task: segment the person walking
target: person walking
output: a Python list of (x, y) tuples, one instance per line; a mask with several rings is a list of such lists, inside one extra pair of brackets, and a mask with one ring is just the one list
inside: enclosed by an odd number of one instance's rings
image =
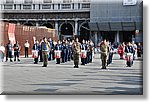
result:
[(25, 58), (28, 58), (28, 50), (30, 46), (29, 42), (28, 41), (27, 39), (24, 45), (25, 51)]
[(43, 39), (42, 45), (41, 43), (42, 47), (42, 51), (43, 59), (43, 67), (47, 67), (48, 63), (48, 53), (50, 49), (50, 47), (49, 43), (46, 38), (45, 36)]
[(107, 61), (109, 51), (109, 47), (106, 41), (106, 39), (104, 39), (102, 43), (101, 41), (100, 47), (101, 57), (102, 65), (102, 69), (106, 69)]
[(19, 56), (20, 58), (20, 54), (21, 46), (20, 46), (18, 41), (16, 41), (16, 44), (15, 42), (13, 49), (14, 47), (14, 61), (16, 61), (16, 57), (18, 61), (20, 61)]
[(79, 43), (79, 39), (77, 37), (76, 40), (73, 45), (73, 52), (74, 56), (73, 54), (74, 58), (73, 56), (74, 62), (74, 66), (75, 64), (74, 68), (79, 68), (78, 64), (79, 66), (79, 58), (81, 50), (80, 46), (82, 45)]
[(6, 47), (6, 63), (8, 60), (8, 58), (10, 58), (10, 62), (12, 62), (13, 54), (13, 46), (10, 40), (9, 41), (9, 42)]

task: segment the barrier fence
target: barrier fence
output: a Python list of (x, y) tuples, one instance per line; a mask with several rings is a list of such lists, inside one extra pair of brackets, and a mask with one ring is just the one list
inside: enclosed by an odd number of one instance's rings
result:
[(30, 44), (29, 53), (30, 54), (32, 53), (32, 49), (34, 42), (33, 37), (37, 38), (35, 39), (39, 41), (41, 40), (39, 39), (42, 39), (44, 37), (48, 38), (52, 38), (52, 40), (56, 41), (58, 40), (58, 36), (56, 35), (56, 31), (55, 29), (51, 29), (43, 27), (28, 26), (15, 24), (10, 23), (6, 22), (0, 22), (0, 43), (2, 43), (6, 46), (9, 41), (9, 40), (13, 39), (13, 34), (15, 38), (15, 41), (19, 41), (19, 43), (21, 47), (21, 55), (24, 55), (24, 44), (26, 40), (28, 40)]

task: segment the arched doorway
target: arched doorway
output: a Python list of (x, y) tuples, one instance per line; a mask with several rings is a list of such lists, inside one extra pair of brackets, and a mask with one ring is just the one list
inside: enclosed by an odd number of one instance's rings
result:
[(89, 40), (90, 38), (90, 31), (88, 23), (87, 22), (82, 24), (81, 23), (80, 30), (80, 40), (81, 42), (84, 38), (84, 40)]
[(48, 23), (46, 23), (41, 26), (47, 26), (45, 27), (49, 28), (53, 29), (54, 28), (52, 24)]
[(35, 25), (29, 22), (28, 23), (24, 23), (24, 25), (29, 26), (35, 26)]
[(73, 35), (73, 26), (69, 23), (63, 23), (60, 27), (60, 37), (61, 41), (63, 39), (72, 39)]

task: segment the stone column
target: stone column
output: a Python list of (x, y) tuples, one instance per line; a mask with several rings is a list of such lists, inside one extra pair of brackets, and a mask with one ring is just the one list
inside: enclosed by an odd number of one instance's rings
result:
[(40, 26), (39, 25), (37, 21), (36, 23), (36, 27)]
[(79, 35), (77, 34), (78, 32), (78, 22), (77, 21), (79, 20), (75, 20), (75, 24), (74, 35)]
[(56, 34), (58, 37), (59, 40), (59, 32), (58, 25), (58, 21), (55, 21), (55, 26)]
[(117, 34), (115, 36), (115, 42), (120, 42), (119, 39), (119, 31), (117, 31)]
[(95, 40), (95, 45), (97, 45), (97, 39), (98, 41), (97, 36), (97, 32), (94, 32)]

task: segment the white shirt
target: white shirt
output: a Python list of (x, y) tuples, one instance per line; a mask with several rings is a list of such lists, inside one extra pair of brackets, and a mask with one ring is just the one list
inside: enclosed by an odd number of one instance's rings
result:
[(27, 42), (23, 45), (28, 48), (29, 48), (30, 44)]
[(0, 51), (5, 52), (5, 47), (4, 46), (0, 46)]

